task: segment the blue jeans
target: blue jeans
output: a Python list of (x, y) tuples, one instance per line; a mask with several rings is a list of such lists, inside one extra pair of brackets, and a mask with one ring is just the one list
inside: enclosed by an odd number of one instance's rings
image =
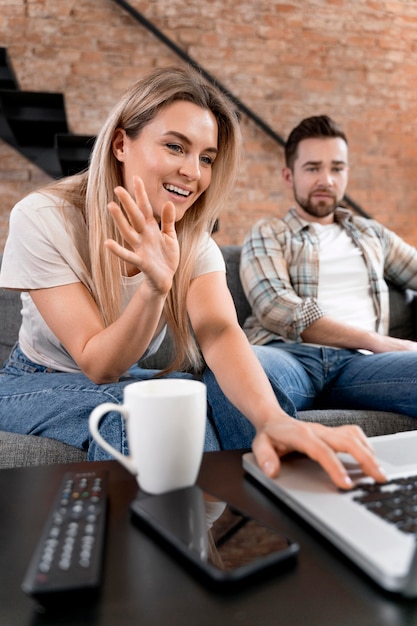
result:
[[(417, 417), (417, 352), (393, 352), (365, 355), (356, 351), (276, 341), (263, 346), (252, 346), (270, 381), (276, 396), (282, 407), (290, 416), (297, 417), (297, 412), (317, 408), (362, 409), (386, 411)], [(223, 448), (250, 447), (256, 430), (231, 404), (227, 406), (225, 402), (218, 404), (216, 400), (219, 391), (212, 373), (206, 371), (205, 380), (208, 391), (208, 400), (212, 408), (213, 416)]]
[[(52, 438), (87, 451), (89, 460), (106, 460), (111, 458), (91, 437), (88, 426), (88, 419), (91, 412), (96, 406), (105, 402), (122, 403), (124, 387), (134, 381), (151, 379), (158, 371), (133, 367), (116, 383), (97, 385), (82, 374), (63, 373), (34, 363), (27, 359), (17, 344), (0, 372), (0, 429), (14, 433), (38, 435)], [(124, 454), (128, 454), (128, 448), (124, 421), (118, 412), (110, 412), (101, 419), (100, 428), (101, 434), (111, 445)], [(218, 450), (220, 446), (215, 428), (210, 419), (211, 413), (209, 409), (205, 441), (205, 450)], [(168, 377), (193, 378), (189, 373), (172, 373)]]

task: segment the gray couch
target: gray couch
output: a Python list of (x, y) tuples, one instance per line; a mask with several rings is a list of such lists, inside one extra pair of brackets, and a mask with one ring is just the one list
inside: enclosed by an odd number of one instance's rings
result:
[[(67, 462), (81, 461), (86, 459), (86, 453), (80, 450), (54, 440), (30, 435), (18, 435), (0, 431), (0, 468)], [(317, 410), (301, 412), (299, 418), (309, 421), (316, 421), (332, 426), (350, 423), (359, 424), (369, 436), (414, 429), (417, 423), (413, 418), (385, 412), (341, 410)], [(389, 334), (403, 338), (417, 339), (417, 324), (416, 320), (417, 294), (408, 290), (404, 292), (390, 287), (391, 326)], [(20, 321), (20, 302), (19, 293), (0, 289), (0, 363), (4, 362), (17, 338)], [(234, 299), (240, 324), (244, 321), (250, 310), (239, 280), (240, 246), (224, 246), (222, 250), (227, 266), (227, 280)], [(155, 356), (147, 360), (147, 366), (159, 368), (164, 365), (171, 346), (167, 341)]]

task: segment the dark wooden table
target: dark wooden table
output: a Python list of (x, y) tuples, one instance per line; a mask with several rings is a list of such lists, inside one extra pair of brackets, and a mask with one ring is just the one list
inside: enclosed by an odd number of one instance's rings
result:
[[(33, 468), (4, 469), (0, 471), (0, 626), (76, 625), (123, 626), (139, 625), (152, 626), (220, 626), (224, 624), (242, 626), (268, 625), (293, 626), (410, 626), (417, 624), (417, 601), (404, 600), (381, 590), (328, 543), (255, 485), (242, 471), (240, 451), (205, 453), (198, 483), (205, 489), (243, 509), (288, 535), (300, 544), (300, 553), (293, 567), (233, 591), (216, 591), (203, 583), (131, 522), (129, 504), (137, 493), (137, 482), (116, 462), (44, 466)], [(90, 469), (94, 466), (108, 468), (110, 477), (110, 506), (103, 581), (101, 592), (96, 602), (72, 605), (53, 614), (38, 612), (36, 603), (21, 591), (21, 581), (64, 472), (70, 469)]]

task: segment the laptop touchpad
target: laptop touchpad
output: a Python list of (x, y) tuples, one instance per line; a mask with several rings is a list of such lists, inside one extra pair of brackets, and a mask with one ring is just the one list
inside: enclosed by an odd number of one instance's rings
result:
[(379, 442), (376, 437), (372, 442), (378, 459), (383, 462), (398, 467), (400, 466), (417, 465), (417, 437), (409, 437), (393, 436), (388, 438), (382, 437)]

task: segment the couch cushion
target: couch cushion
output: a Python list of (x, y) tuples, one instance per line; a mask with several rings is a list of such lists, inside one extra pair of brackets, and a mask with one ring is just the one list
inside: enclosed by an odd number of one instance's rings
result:
[(31, 466), (49, 464), (78, 462), (87, 460), (87, 456), (86, 452), (53, 439), (31, 435), (22, 435), (0, 431), (0, 468)]
[(0, 289), (0, 366), (4, 363), (17, 339), (21, 321), (20, 309), (21, 307), (20, 292)]
[(241, 246), (234, 245), (220, 247), (225, 260), (226, 266), (226, 276), (228, 286), (234, 301), (240, 325), (242, 325), (251, 312), (251, 309), (241, 284), (239, 273), (241, 250)]
[[(2, 289), (0, 287), (0, 367), (8, 356), (10, 351), (17, 339), (21, 322), (20, 307), (21, 309), (20, 292)], [(0, 265), (1, 267), (2, 256), (0, 254)]]
[(328, 409), (316, 409), (318, 410), (303, 411), (299, 412), (298, 419), (310, 422), (318, 422), (327, 426), (338, 426), (348, 424), (356, 424), (362, 428), (367, 436), (376, 436), (398, 432), (413, 430), (417, 428), (417, 419), (407, 416), (399, 414), (387, 412), (368, 410)]
[(417, 292), (409, 289), (403, 290), (389, 283), (390, 311), (390, 329), (389, 334), (394, 337), (405, 339), (417, 340), (416, 316), (417, 312)]

